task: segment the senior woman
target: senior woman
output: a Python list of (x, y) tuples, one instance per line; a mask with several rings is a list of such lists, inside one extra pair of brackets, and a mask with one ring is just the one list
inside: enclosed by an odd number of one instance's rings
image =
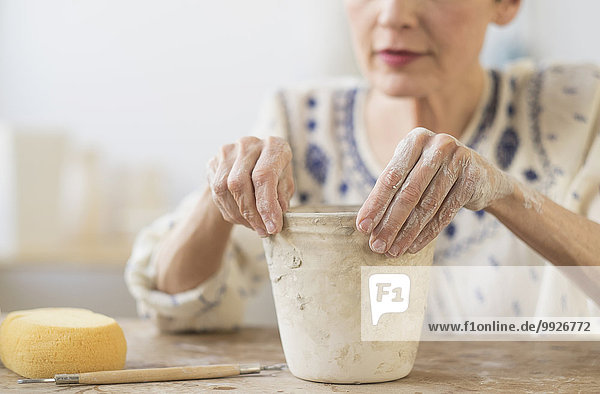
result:
[[(256, 291), (267, 275), (260, 238), (281, 231), (284, 213), (292, 203), (361, 204), (356, 224), (359, 230), (369, 235), (372, 252), (392, 256), (417, 252), (437, 236), (435, 265), (544, 265), (546, 260), (556, 265), (591, 266), (600, 262), (600, 143), (599, 130), (600, 70), (592, 66), (557, 66), (538, 68), (523, 61), (501, 71), (483, 69), (478, 59), (488, 24), (506, 25), (516, 16), (520, 0), (345, 0), (357, 55), (365, 80), (340, 79), (313, 86), (300, 86), (279, 91), (265, 106), (253, 135), (227, 145), (208, 163), (208, 188), (188, 197), (174, 214), (164, 216), (139, 234), (126, 272), (127, 282), (141, 312), (155, 319), (161, 330), (196, 330), (235, 327), (241, 320), (245, 298)], [(476, 278), (466, 286), (448, 280), (431, 288), (430, 315), (458, 317), (476, 309), (495, 316), (532, 316), (540, 311), (540, 303), (558, 304), (566, 316), (589, 313), (587, 296), (559, 275), (544, 279), (533, 274), (512, 279), (511, 286), (501, 278)], [(493, 302), (510, 287), (518, 290), (507, 303)]]

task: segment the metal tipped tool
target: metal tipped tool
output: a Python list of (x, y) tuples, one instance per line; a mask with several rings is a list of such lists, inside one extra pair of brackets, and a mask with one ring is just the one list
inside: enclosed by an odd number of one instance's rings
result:
[(38, 379), (19, 379), (17, 384), (40, 383), (56, 383), (57, 385), (70, 384), (107, 384), (152, 382), (217, 378), (249, 374), (256, 374), (262, 371), (268, 371), (281, 370), (288, 367), (285, 363), (279, 364), (261, 366), (258, 362), (250, 364), (228, 364), (197, 366), (123, 370), (90, 372), (75, 374), (57, 374), (54, 378)]
[(48, 378), (46, 379), (20, 379), (16, 382), (18, 382), (18, 384), (29, 383), (53, 383), (55, 382), (55, 378)]

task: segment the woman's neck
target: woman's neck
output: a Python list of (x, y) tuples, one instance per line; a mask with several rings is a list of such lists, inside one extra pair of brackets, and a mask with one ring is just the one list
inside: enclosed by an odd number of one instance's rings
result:
[(482, 67), (478, 64), (473, 71), (464, 73), (465, 77), (449, 84), (427, 96), (421, 97), (405, 97), (399, 98), (388, 96), (382, 92), (372, 89), (367, 98), (365, 111), (367, 134), (372, 149), (377, 156), (390, 159), (395, 145), (409, 133), (414, 127), (425, 127), (437, 133), (446, 133), (458, 138), (463, 134), (475, 112), (483, 92), (485, 73)]

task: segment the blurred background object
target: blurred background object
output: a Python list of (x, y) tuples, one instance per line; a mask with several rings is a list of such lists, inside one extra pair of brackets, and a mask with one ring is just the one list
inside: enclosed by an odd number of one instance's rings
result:
[[(262, 98), (273, 88), (298, 81), (341, 75), (357, 75), (341, 0), (222, 0), (218, 1), (98, 0), (0, 0), (0, 263), (0, 305), (3, 311), (44, 306), (82, 306), (115, 316), (130, 316), (135, 313), (133, 301), (126, 291), (121, 274), (136, 232), (155, 218), (174, 208), (184, 195), (204, 184), (205, 164), (221, 145), (250, 133)], [(525, 0), (517, 21), (507, 28), (490, 28), (481, 60), (488, 66), (499, 67), (517, 57), (530, 56), (537, 60), (600, 61), (600, 52), (591, 41), (600, 34), (600, 26), (591, 19), (600, 11), (600, 1)], [(260, 324), (274, 319), (270, 290), (267, 286), (248, 313), (247, 323)]]

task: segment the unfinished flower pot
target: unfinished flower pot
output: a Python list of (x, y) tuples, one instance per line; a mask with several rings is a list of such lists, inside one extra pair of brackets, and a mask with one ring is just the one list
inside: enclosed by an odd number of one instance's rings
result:
[[(413, 366), (418, 346), (418, 339), (414, 341), (361, 341), (361, 266), (430, 266), (433, 259), (433, 242), (418, 253), (391, 258), (372, 252), (368, 245), (368, 236), (356, 230), (355, 223), (358, 207), (302, 207), (290, 210), (285, 215), (282, 233), (263, 239), (275, 303), (281, 339), (288, 367), (295, 376), (307, 380), (331, 383), (370, 383), (394, 380), (407, 376)], [(419, 334), (423, 323), (424, 305), (409, 321), (410, 328)], [(390, 327), (399, 331), (408, 327)], [(428, 287), (428, 277), (421, 285)]]

